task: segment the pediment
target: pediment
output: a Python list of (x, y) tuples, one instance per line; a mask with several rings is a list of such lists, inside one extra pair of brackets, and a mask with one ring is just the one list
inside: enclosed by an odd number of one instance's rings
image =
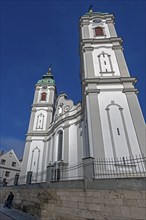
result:
[(54, 119), (58, 118), (59, 116), (64, 114), (68, 112), (73, 108), (74, 104), (72, 100), (68, 100), (67, 97), (67, 95), (65, 94), (61, 94), (56, 101), (56, 106), (55, 104), (56, 111), (55, 109)]

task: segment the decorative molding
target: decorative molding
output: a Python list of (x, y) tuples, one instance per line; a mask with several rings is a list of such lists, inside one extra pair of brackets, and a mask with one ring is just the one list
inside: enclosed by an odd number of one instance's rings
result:
[[(79, 109), (81, 110), (77, 112), (73, 115), (66, 117), (62, 118), (59, 120), (58, 120), (53, 124), (49, 127), (47, 131), (35, 131), (29, 132), (25, 135), (34, 137), (37, 136), (44, 137), (45, 135), (45, 137), (53, 134), (56, 128), (57, 128), (62, 124), (67, 121), (69, 121), (74, 119), (78, 120), (77, 121), (71, 124), (68, 125), (70, 126), (76, 123), (82, 119), (82, 109)], [(63, 127), (63, 128), (68, 126), (66, 125), (64, 126)]]
[(114, 50), (118, 50), (119, 49), (123, 50), (123, 47), (120, 45), (113, 45), (112, 48)]
[(83, 26), (84, 25), (90, 25), (90, 21), (86, 20), (88, 21), (83, 21), (81, 25)]
[(94, 49), (94, 47), (84, 47), (83, 50), (83, 52), (89, 51), (93, 51)]
[(87, 78), (83, 79), (82, 83), (84, 84), (82, 85), (87, 85), (91, 83), (102, 84), (110, 84), (110, 83), (112, 84), (117, 83), (115, 84), (119, 83), (130, 82), (133, 84), (135, 84), (137, 80), (136, 78), (132, 77), (117, 77), (115, 76), (110, 78), (108, 77), (101, 77), (91, 78)]
[(113, 133), (111, 120), (110, 113), (110, 106), (115, 106), (119, 109), (122, 122), (124, 130), (124, 132), (127, 144), (128, 150), (130, 155), (132, 156), (132, 152), (131, 145), (129, 139), (129, 137), (126, 124), (125, 121), (124, 113), (123, 112), (123, 108), (118, 104), (113, 101), (111, 101), (111, 103), (107, 105), (107, 107), (105, 109), (107, 112), (108, 121), (110, 133), (111, 139), (113, 150), (114, 157), (118, 156), (116, 154), (116, 149)]
[(137, 94), (139, 92), (138, 89), (132, 88), (125, 88), (121, 91), (124, 93), (131, 92), (133, 92)]
[(114, 20), (114, 15), (113, 14), (103, 13), (99, 13), (97, 14), (93, 14), (89, 16), (87, 15), (85, 15), (81, 17), (80, 18), (79, 22), (81, 23), (85, 21), (90, 21), (97, 18), (105, 19), (108, 20), (106, 19), (110, 19)]
[(101, 38), (103, 39), (99, 38), (101, 39), (92, 38), (86, 39), (82, 39), (80, 45), (83, 46), (88, 43), (93, 44), (91, 45), (95, 44), (99, 44), (104, 43), (102, 44), (107, 43), (112, 43), (116, 42), (120, 44), (116, 46), (120, 46), (121, 45), (123, 41), (122, 38), (116, 37), (112, 37), (110, 38)]
[(36, 104), (33, 104), (32, 107), (48, 107), (46, 108), (50, 107), (54, 107), (54, 105), (53, 104), (45, 103), (40, 103)]
[(99, 94), (100, 93), (100, 89), (87, 89), (84, 94), (87, 95), (90, 93), (98, 93)]
[(111, 23), (114, 24), (115, 21), (113, 17), (113, 19), (111, 18), (112, 19), (107, 19), (106, 21), (106, 25), (107, 24)]
[(1, 163), (0, 168), (1, 172), (3, 170), (1, 169), (8, 170), (19, 172), (21, 171), (21, 166), (20, 169), (9, 167), (7, 166), (6, 168), (6, 165), (1, 166), (3, 165)]

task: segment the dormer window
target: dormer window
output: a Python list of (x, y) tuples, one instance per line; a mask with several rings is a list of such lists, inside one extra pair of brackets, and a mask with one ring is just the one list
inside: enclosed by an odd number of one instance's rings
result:
[(46, 92), (42, 92), (44, 93), (41, 93), (41, 101), (46, 101), (46, 94), (47, 96)]
[(95, 30), (95, 36), (104, 36), (103, 28), (101, 27), (96, 27)]

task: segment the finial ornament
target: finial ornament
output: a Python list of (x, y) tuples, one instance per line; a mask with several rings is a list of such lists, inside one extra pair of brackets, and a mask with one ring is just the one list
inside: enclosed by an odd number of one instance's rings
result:
[(52, 65), (52, 64), (50, 64), (48, 71), (48, 73), (52, 73), (51, 72), (52, 67), (51, 69)]
[(92, 7), (93, 9), (93, 5), (90, 5), (88, 9), (88, 12), (93, 12)]

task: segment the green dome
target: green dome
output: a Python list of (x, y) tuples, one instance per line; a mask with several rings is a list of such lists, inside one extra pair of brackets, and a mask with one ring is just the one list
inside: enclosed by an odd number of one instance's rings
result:
[(37, 84), (40, 84), (45, 85), (43, 84), (47, 85), (45, 84), (54, 85), (55, 85), (55, 81), (51, 72), (51, 68), (49, 68), (48, 72), (44, 75), (43, 75), (42, 79), (38, 80)]
[(90, 17), (98, 15), (105, 15), (109, 13), (96, 12), (91, 11), (93, 10), (89, 10), (87, 13), (82, 16), (83, 17)]

